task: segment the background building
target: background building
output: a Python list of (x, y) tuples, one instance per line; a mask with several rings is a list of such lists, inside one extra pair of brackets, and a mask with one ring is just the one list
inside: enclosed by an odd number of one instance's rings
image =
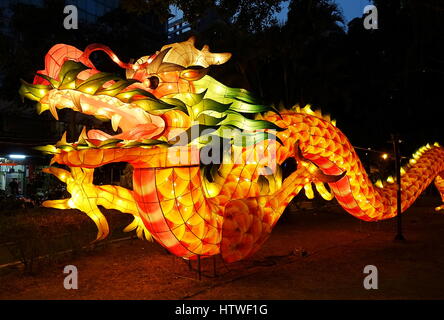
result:
[[(124, 61), (152, 53), (165, 43), (167, 36), (167, 23), (160, 21), (154, 14), (148, 13), (137, 15), (120, 9), (120, 0), (0, 0), (0, 193), (8, 190), (9, 182), (14, 178), (18, 178), (20, 194), (26, 194), (29, 183), (35, 176), (39, 176), (40, 168), (49, 164), (49, 158), (33, 148), (37, 146), (54, 144), (66, 130), (69, 137), (77, 137), (84, 126), (90, 127), (94, 125), (91, 120), (80, 115), (63, 111), (59, 113), (60, 121), (45, 113), (38, 115), (33, 103), (20, 101), (18, 93), (21, 78), (31, 82), (35, 72), (43, 67), (44, 55), (53, 44), (66, 43), (82, 48), (93, 42), (103, 43), (113, 48)], [(79, 22), (79, 30), (67, 30), (63, 28), (64, 5), (74, 5), (78, 8)], [(100, 53), (94, 53), (93, 62), (102, 70), (113, 72), (121, 72), (108, 58)], [(11, 155), (24, 155), (24, 159), (11, 159)]]

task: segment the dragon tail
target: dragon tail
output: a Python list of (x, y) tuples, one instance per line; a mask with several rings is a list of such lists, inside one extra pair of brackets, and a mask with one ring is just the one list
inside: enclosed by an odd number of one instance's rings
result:
[[(353, 216), (366, 221), (376, 221), (394, 217), (397, 213), (397, 185), (391, 176), (383, 184), (380, 180), (374, 184), (368, 176), (354, 148), (345, 136), (328, 117), (323, 117), (320, 112), (314, 112), (308, 107), (302, 109), (298, 107), (296, 109), (284, 111), (279, 115), (269, 113), (264, 116), (266, 120), (274, 122), (279, 126), (288, 129), (276, 135), (285, 143), (277, 151), (277, 160), (279, 165), (292, 156), (298, 161), (298, 168), (295, 173), (297, 178), (302, 176), (300, 170), (305, 169), (304, 185), (303, 189), (309, 198), (313, 197), (312, 183), (325, 199), (331, 198), (331, 192), (342, 207)], [(444, 202), (444, 149), (436, 143), (432, 145), (428, 144), (417, 151), (407, 165), (401, 169), (402, 211), (404, 212), (434, 180)], [(288, 192), (281, 194), (282, 198), (287, 202), (302, 189), (301, 182), (288, 184), (284, 182)], [(323, 185), (329, 185), (330, 192)], [(442, 204), (437, 210), (444, 209)]]

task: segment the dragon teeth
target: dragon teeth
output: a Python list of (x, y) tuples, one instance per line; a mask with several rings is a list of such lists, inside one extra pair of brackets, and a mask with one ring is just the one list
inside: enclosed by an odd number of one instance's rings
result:
[(123, 117), (117, 114), (116, 114), (111, 117), (111, 119), (112, 127), (114, 131), (117, 131), (121, 120), (122, 118)]
[(49, 104), (49, 109), (52, 115), (53, 115), (56, 120), (60, 120), (59, 119), (57, 111), (56, 104), (52, 101), (50, 99)]
[(60, 138), (60, 142), (59, 140), (56, 145), (57, 147), (62, 145), (66, 145), (68, 144), (67, 139), (67, 133), (66, 130), (63, 134), (61, 140)]
[(78, 138), (77, 144), (78, 143), (83, 143), (87, 138), (88, 140), (87, 130), (86, 132), (86, 128), (87, 127), (83, 126), (82, 130)]

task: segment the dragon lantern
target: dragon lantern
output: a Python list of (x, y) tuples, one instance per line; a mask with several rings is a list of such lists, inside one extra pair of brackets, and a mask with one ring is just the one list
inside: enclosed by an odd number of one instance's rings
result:
[[(70, 171), (54, 166), (44, 169), (65, 183), (72, 198), (46, 201), (44, 206), (62, 209), (75, 208), (85, 212), (98, 227), (97, 239), (103, 239), (109, 232), (108, 224), (99, 206), (134, 215), (134, 220), (124, 231), (136, 230), (138, 237), (153, 238), (173, 254), (188, 260), (220, 254), (226, 262), (234, 262), (250, 256), (260, 248), (290, 201), (303, 189), (308, 198), (314, 198), (313, 185), (322, 197), (329, 200), (335, 198), (344, 209), (359, 219), (372, 222), (396, 216), (396, 185), (393, 181), (372, 183), (350, 142), (329, 118), (307, 106), (278, 111), (263, 104), (246, 90), (229, 88), (207, 75), (209, 66), (223, 64), (232, 56), (228, 53), (212, 53), (206, 45), (200, 51), (194, 47), (194, 38), (184, 42), (167, 45), (153, 55), (140, 58), (133, 64), (124, 63), (106, 46), (94, 44), (81, 51), (69, 45), (57, 44), (45, 56), (45, 69), (38, 72), (32, 84), (23, 81), (20, 91), (22, 96), (37, 101), (38, 113), (48, 110), (58, 119), (57, 109), (67, 108), (111, 123), (115, 135), (96, 130), (83, 130), (76, 142), (68, 143), (65, 134), (55, 146), (41, 147), (45, 152), (53, 154), (51, 164), (67, 165)], [(422, 147), (402, 170), (402, 211), (406, 210), (433, 180), (444, 198), (444, 149), (437, 144)], [(114, 185), (93, 185), (93, 169), (114, 162), (127, 162), (133, 167), (133, 190)], [(89, 58), (92, 51), (102, 50), (117, 64), (126, 70), (126, 78), (98, 71)], [(298, 168), (283, 180), (280, 167), (287, 158), (296, 158)]]

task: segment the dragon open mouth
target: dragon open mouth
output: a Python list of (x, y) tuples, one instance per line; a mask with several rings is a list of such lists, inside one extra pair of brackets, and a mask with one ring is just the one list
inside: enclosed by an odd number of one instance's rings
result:
[(112, 135), (100, 130), (94, 129), (87, 132), (88, 139), (104, 141), (110, 139), (128, 140), (155, 139), (161, 135), (165, 129), (165, 122), (162, 117), (149, 113), (138, 107), (125, 103), (114, 97), (103, 95), (90, 96), (74, 90), (52, 90), (41, 101), (42, 104), (47, 104), (49, 109), (55, 118), (58, 119), (57, 109), (67, 108), (80, 113), (93, 116), (101, 120), (107, 120), (111, 122), (112, 129), (116, 132), (120, 129), (121, 133)]

